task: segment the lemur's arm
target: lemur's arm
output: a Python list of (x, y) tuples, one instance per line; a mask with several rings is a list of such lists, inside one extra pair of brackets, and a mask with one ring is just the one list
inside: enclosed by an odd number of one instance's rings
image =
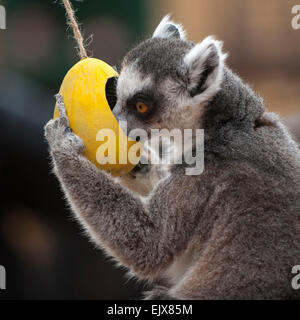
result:
[[(173, 256), (186, 246), (195, 225), (192, 221), (191, 216), (196, 215), (192, 208), (196, 204), (189, 200), (188, 194), (178, 191), (186, 184), (185, 179), (189, 179), (189, 188), (194, 177), (174, 174), (164, 180), (157, 188), (147, 205), (133, 195), (112, 179), (110, 175), (98, 169), (82, 155), (84, 147), (80, 138), (75, 135), (69, 127), (69, 123), (61, 96), (58, 96), (58, 106), (60, 117), (49, 121), (45, 128), (45, 135), (49, 144), (55, 172), (75, 213), (99, 245), (105, 247), (108, 252), (117, 258), (123, 264), (129, 267), (139, 274), (152, 275), (169, 264), (172, 260)], [(190, 219), (185, 219), (187, 214)]]

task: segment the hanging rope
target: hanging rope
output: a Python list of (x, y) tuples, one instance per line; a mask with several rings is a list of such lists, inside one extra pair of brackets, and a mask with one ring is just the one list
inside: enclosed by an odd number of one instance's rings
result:
[(80, 58), (83, 59), (88, 57), (85, 49), (84, 44), (83, 38), (79, 28), (78, 23), (76, 20), (75, 14), (70, 2), (68, 1), (70, 0), (62, 0), (63, 3), (66, 10), (67, 16), (67, 21), (68, 25), (72, 28), (74, 36), (75, 39), (78, 45)]

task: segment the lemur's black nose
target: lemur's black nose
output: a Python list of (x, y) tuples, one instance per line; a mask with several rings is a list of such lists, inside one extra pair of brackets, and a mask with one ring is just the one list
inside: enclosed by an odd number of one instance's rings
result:
[(148, 164), (142, 164), (140, 161), (133, 169), (131, 172), (134, 173), (146, 173), (150, 171), (150, 165)]

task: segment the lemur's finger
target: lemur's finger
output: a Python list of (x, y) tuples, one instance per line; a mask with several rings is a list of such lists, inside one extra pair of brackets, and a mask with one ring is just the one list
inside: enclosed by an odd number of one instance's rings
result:
[(62, 96), (60, 94), (56, 94), (55, 96), (57, 104), (58, 112), (59, 110), (60, 117), (67, 117), (64, 104)]
[(62, 96), (60, 94), (56, 94), (55, 96), (57, 103), (57, 108), (59, 112), (61, 123), (66, 126), (69, 126), (69, 121), (66, 112), (65, 107)]
[(44, 134), (46, 139), (48, 140), (50, 139), (52, 135), (52, 131), (53, 131), (52, 129), (54, 125), (55, 120), (51, 119), (44, 127)]

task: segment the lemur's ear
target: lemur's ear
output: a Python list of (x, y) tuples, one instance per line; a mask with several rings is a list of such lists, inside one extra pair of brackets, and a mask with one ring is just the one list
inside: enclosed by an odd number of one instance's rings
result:
[(176, 38), (184, 40), (185, 38), (185, 32), (182, 27), (181, 25), (177, 24), (170, 20), (170, 15), (168, 15), (164, 17), (155, 30), (152, 37), (155, 38)]
[(207, 37), (201, 42), (195, 45), (185, 56), (183, 60), (184, 66), (187, 71), (188, 84), (187, 88), (190, 95), (192, 97), (202, 94), (203, 100), (208, 99), (214, 95), (219, 90), (222, 78), (224, 62), (227, 56), (227, 54), (222, 53), (222, 42), (216, 40), (212, 37)]

